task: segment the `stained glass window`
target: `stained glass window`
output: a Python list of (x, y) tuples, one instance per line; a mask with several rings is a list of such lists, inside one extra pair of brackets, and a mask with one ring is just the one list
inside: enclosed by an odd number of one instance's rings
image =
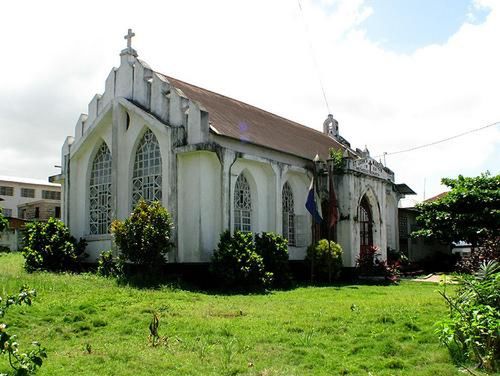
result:
[(372, 222), (372, 216), (370, 206), (365, 196), (360, 203), (359, 210), (359, 214), (360, 236), (360, 249), (364, 250), (368, 248), (373, 245)]
[(252, 207), (250, 187), (247, 180), (243, 174), (240, 174), (237, 180), (235, 185), (234, 202), (234, 231), (250, 232), (252, 231), (251, 226), (251, 221)]
[(111, 152), (104, 141), (98, 151), (93, 161), (89, 187), (89, 220), (90, 234), (107, 234), (109, 231), (111, 220)]
[(157, 139), (151, 130), (147, 130), (140, 141), (136, 152), (132, 180), (132, 201), (134, 206), (142, 197), (146, 202), (161, 201), (162, 197), (162, 162), (159, 144)]
[(294, 205), (294, 199), (292, 190), (288, 182), (286, 182), (283, 187), (282, 192), (282, 204), (283, 226), (283, 236), (287, 239), (290, 246), (295, 246), (296, 242), (295, 220)]

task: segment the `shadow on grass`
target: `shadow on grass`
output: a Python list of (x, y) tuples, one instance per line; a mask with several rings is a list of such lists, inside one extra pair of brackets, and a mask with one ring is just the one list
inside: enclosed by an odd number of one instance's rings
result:
[(235, 286), (222, 286), (216, 282), (212, 275), (203, 276), (206, 278), (186, 278), (180, 274), (165, 274), (158, 276), (146, 273), (134, 273), (126, 276), (117, 278), (117, 284), (121, 286), (127, 286), (139, 289), (159, 289), (166, 288), (174, 290), (186, 291), (211, 295), (221, 295), (225, 296), (240, 295), (264, 295), (276, 292), (294, 290), (300, 288), (307, 288), (312, 287), (340, 289), (358, 289), (362, 286), (380, 286), (385, 287), (395, 285), (389, 281), (381, 280), (360, 280), (355, 278), (346, 280), (338, 280), (334, 282), (294, 280), (287, 286), (273, 286), (269, 288), (243, 288)]

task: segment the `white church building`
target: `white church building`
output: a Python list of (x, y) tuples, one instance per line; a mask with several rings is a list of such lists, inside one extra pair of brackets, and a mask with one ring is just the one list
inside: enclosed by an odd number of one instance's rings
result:
[[(385, 257), (387, 247), (398, 248), (398, 229), (397, 214), (398, 200), (412, 191), (404, 184), (395, 184), (393, 172), (370, 157), (367, 150), (353, 149), (338, 133), (338, 124), (330, 114), (320, 132), (250, 105), (159, 73), (138, 58), (137, 52), (131, 47), (132, 32), (128, 30), (128, 47), (121, 52), (121, 66), (112, 69), (106, 80), (104, 93), (95, 95), (89, 104), (87, 114), (80, 115), (73, 136), (67, 137), (62, 148), (61, 174), (50, 179), (62, 184), (62, 216), (73, 236), (85, 238), (88, 243), (87, 252), (94, 261), (101, 251), (113, 249), (113, 242), (109, 230), (111, 221), (128, 217), (135, 203), (141, 198), (160, 201), (173, 217), (175, 250), (169, 257), (169, 263), (208, 263), (222, 233), (226, 229), (255, 232), (274, 231), (288, 238), (290, 260), (303, 260), (312, 239), (313, 228), (311, 216), (304, 205), (315, 167), (327, 165), (313, 162), (317, 153), (323, 161), (329, 160), (329, 149), (341, 150), (346, 164), (343, 173), (334, 175), (334, 185), (338, 202), (339, 219), (332, 237), (342, 245), (344, 266), (354, 266), (360, 249), (369, 245), (378, 246)], [(324, 183), (320, 189), (320, 197), (328, 199), (328, 184)]]

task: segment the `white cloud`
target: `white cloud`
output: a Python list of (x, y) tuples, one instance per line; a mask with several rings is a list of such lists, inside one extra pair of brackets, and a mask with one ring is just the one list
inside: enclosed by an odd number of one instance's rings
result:
[[(102, 92), (105, 79), (110, 69), (119, 62), (118, 54), (125, 44), (123, 36), (130, 26), (138, 34), (133, 43), (141, 57), (156, 70), (250, 103), (318, 129), (327, 115), (298, 5), (293, 0), (237, 2), (227, 0), (213, 1), (141, 1), (99, 2), (95, 0), (77, 3), (52, 0), (44, 2), (32, 1), (4, 3), (2, 12), (7, 15), (1, 26), (4, 57), (0, 63), (0, 173), (41, 178), (57, 172), (52, 166), (59, 163), (59, 151), (66, 135), (72, 134), (76, 120), (96, 92)], [(394, 53), (367, 39), (362, 22), (374, 12), (363, 0), (321, 0), (314, 2), (302, 0), (302, 6), (332, 111), (340, 122), (341, 132), (355, 147), (367, 146), (374, 155), (423, 144), (500, 120), (498, 101), (500, 51), (496, 46), (500, 34), (499, 5), (496, 1), (476, 0), (475, 4), (492, 8), (484, 24), (476, 25), (466, 23), (445, 44), (426, 46), (409, 55)], [(460, 173), (478, 174), (488, 168), (499, 168), (490, 162), (500, 142), (500, 129), (494, 127), (439, 146), (387, 157), (388, 166), (396, 172), (397, 181), (404, 181), (421, 193), (425, 177), (428, 197), (439, 192), (441, 176), (455, 176)]]

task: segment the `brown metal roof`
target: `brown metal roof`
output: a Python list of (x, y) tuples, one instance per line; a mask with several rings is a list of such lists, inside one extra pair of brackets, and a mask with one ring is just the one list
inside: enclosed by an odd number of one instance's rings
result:
[(327, 159), (329, 155), (329, 148), (340, 149), (344, 148), (341, 144), (321, 132), (263, 110), (245, 103), (213, 92), (168, 76), (163, 75), (173, 86), (179, 89), (190, 99), (200, 103), (208, 112), (212, 129), (218, 134), (245, 142), (251, 143), (312, 160), (317, 153), (323, 159)]
[(427, 203), (435, 201), (444, 197), (450, 192), (446, 191), (425, 200), (423, 201)]

